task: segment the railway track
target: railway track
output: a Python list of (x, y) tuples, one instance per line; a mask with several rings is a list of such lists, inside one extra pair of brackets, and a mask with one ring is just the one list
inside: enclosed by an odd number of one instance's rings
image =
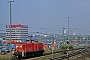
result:
[(50, 58), (49, 60), (62, 60), (66, 58), (68, 59), (70, 57), (75, 56), (79, 54), (86, 53), (84, 52), (89, 52), (90, 48), (90, 47), (88, 48), (80, 49), (74, 52), (69, 53), (68, 55), (66, 54), (62, 56), (56, 57), (58, 58), (52, 58), (54, 59)]
[[(48, 59), (51, 60), (60, 60), (74, 56), (85, 52), (88, 52), (88, 49), (90, 49), (90, 46), (87, 50), (87, 48), (80, 48), (69, 50), (70, 51), (75, 51), (68, 54), (69, 55), (66, 54), (62, 56), (56, 57), (58, 58), (52, 58), (54, 59), (50, 58)], [(15, 59), (17, 58), (13, 59), (15, 60), (30, 60), (34, 58), (37, 58), (42, 57), (40, 56), (34, 56), (36, 57), (28, 58)], [(42, 55), (43, 56), (49, 55), (52, 54), (51, 51), (50, 53), (46, 53)], [(56, 51), (58, 52), (53, 52), (53, 54), (62, 52), (64, 51)]]
[[(74, 51), (84, 49), (86, 48), (78, 48), (69, 50), (70, 51)], [(43, 54), (43, 56), (52, 54), (52, 52), (48, 53)], [(64, 51), (55, 51), (57, 52), (53, 52), (53, 54), (62, 52)]]

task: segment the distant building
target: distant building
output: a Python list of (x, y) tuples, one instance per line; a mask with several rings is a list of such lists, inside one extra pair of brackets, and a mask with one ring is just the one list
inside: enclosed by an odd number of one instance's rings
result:
[(6, 33), (0, 33), (0, 40), (5, 40), (6, 36)]
[(0, 37), (6, 38), (4, 37), (6, 37), (6, 33), (0, 33)]
[[(12, 28), (11, 35), (12, 40), (18, 40), (27, 39), (28, 37), (28, 25), (18, 24), (12, 24), (11, 27)], [(10, 25), (6, 25), (6, 40), (10, 40)]]

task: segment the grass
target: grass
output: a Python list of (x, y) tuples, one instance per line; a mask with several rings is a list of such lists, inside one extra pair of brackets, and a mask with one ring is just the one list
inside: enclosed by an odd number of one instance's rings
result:
[[(48, 49), (45, 49), (44, 53), (48, 53), (52, 52), (51, 48), (46, 48)], [(56, 48), (52, 51), (56, 52), (57, 51), (61, 51), (61, 49), (60, 48)]]
[[(49, 58), (52, 58), (52, 54), (50, 55), (48, 55), (36, 58), (30, 60), (49, 60)], [(65, 55), (62, 53), (55, 53), (57, 54), (53, 54), (53, 58), (55, 58), (56, 56), (56, 58), (62, 55)], [(45, 49), (45, 53), (51, 52), (51, 50), (52, 49), (49, 48)], [(60, 51), (62, 49), (59, 48), (57, 49), (55, 49), (54, 52), (56, 51)], [(79, 47), (73, 47), (77, 49), (78, 48), (84, 48), (84, 45), (83, 47), (81, 46)], [(69, 58), (69, 60), (72, 60), (72, 58)], [(75, 55), (74, 58), (75, 60)], [(85, 58), (88, 59), (90, 58)], [(65, 60), (67, 60), (66, 58)]]
[(86, 58), (83, 59), (85, 60), (90, 60), (89, 56), (88, 58), (87, 56)]
[(0, 55), (0, 60), (9, 60), (10, 54), (5, 54), (7, 55)]
[[(49, 60), (49, 58), (52, 58), (52, 54), (50, 55), (49, 55), (38, 57), (31, 59), (32, 60)], [(63, 54), (61, 53), (56, 53), (58, 54), (53, 54), (53, 58), (57, 57)]]
[[(6, 54), (4, 55), (0, 55), (0, 60), (10, 60), (10, 54)], [(12, 55), (12, 59), (15, 60), (13, 56)]]

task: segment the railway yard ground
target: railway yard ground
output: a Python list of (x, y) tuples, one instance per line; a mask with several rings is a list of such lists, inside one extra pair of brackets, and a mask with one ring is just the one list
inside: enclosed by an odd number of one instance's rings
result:
[(89, 52), (81, 54), (79, 58), (79, 56), (75, 59), (73, 60), (90, 60), (90, 50)]
[(64, 60), (90, 60), (90, 51), (88, 52), (87, 52), (80, 54), (77, 55), (69, 58), (70, 59), (61, 59)]
[[(52, 58), (52, 54), (38, 57), (40, 57), (30, 58), (30, 59), (21, 59), (21, 60), (90, 60), (90, 50), (87, 51), (87, 49), (83, 50), (80, 54), (77, 54), (68, 58), (60, 59), (57, 58), (58, 56), (61, 56), (66, 54), (63, 54), (61, 51), (60, 53), (55, 53), (53, 56), (54, 59), (51, 59)], [(75, 52), (76, 50), (72, 52)], [(70, 53), (73, 53), (70, 51)], [(57, 59), (55, 59), (56, 57)], [(86, 52), (85, 51), (86, 51)]]
[[(60, 59), (60, 60), (90, 60), (90, 51), (88, 52), (82, 53), (68, 58), (62, 59)], [(25, 60), (59, 60), (59, 59), (51, 59), (48, 58), (52, 56), (51, 55), (40, 57), (39, 57), (28, 59)], [(55, 53), (57, 54), (54, 54), (54, 57), (60, 56), (64, 54)]]
[[(87, 52), (83, 52), (79, 54), (72, 56), (68, 58), (60, 59), (61, 60), (90, 60), (90, 48)], [(17, 59), (15, 58), (11, 60), (53, 60), (50, 58), (52, 58), (52, 54), (51, 54), (49, 55), (48, 55), (37, 57), (30, 58), (26, 59), (27, 58), (21, 59)], [(9, 54), (5, 54), (7, 55), (0, 55), (0, 60), (9, 60)], [(57, 58), (57, 57), (65, 55), (66, 54), (62, 54), (64, 53), (62, 52), (58, 53), (54, 53), (53, 55), (53, 58)], [(70, 53), (73, 52), (77, 51), (76, 50), (74, 51), (70, 51)], [(58, 59), (52, 59), (54, 60), (60, 60)]]

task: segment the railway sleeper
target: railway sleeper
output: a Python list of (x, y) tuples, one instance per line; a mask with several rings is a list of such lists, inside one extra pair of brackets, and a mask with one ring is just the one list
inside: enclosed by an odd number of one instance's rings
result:
[(54, 58), (54, 60), (61, 60), (65, 58), (69, 58), (70, 57), (75, 56), (82, 53), (87, 52), (90, 50), (88, 49), (83, 48), (81, 49), (77, 50), (79, 51), (69, 53), (68, 55), (59, 56), (58, 58)]

